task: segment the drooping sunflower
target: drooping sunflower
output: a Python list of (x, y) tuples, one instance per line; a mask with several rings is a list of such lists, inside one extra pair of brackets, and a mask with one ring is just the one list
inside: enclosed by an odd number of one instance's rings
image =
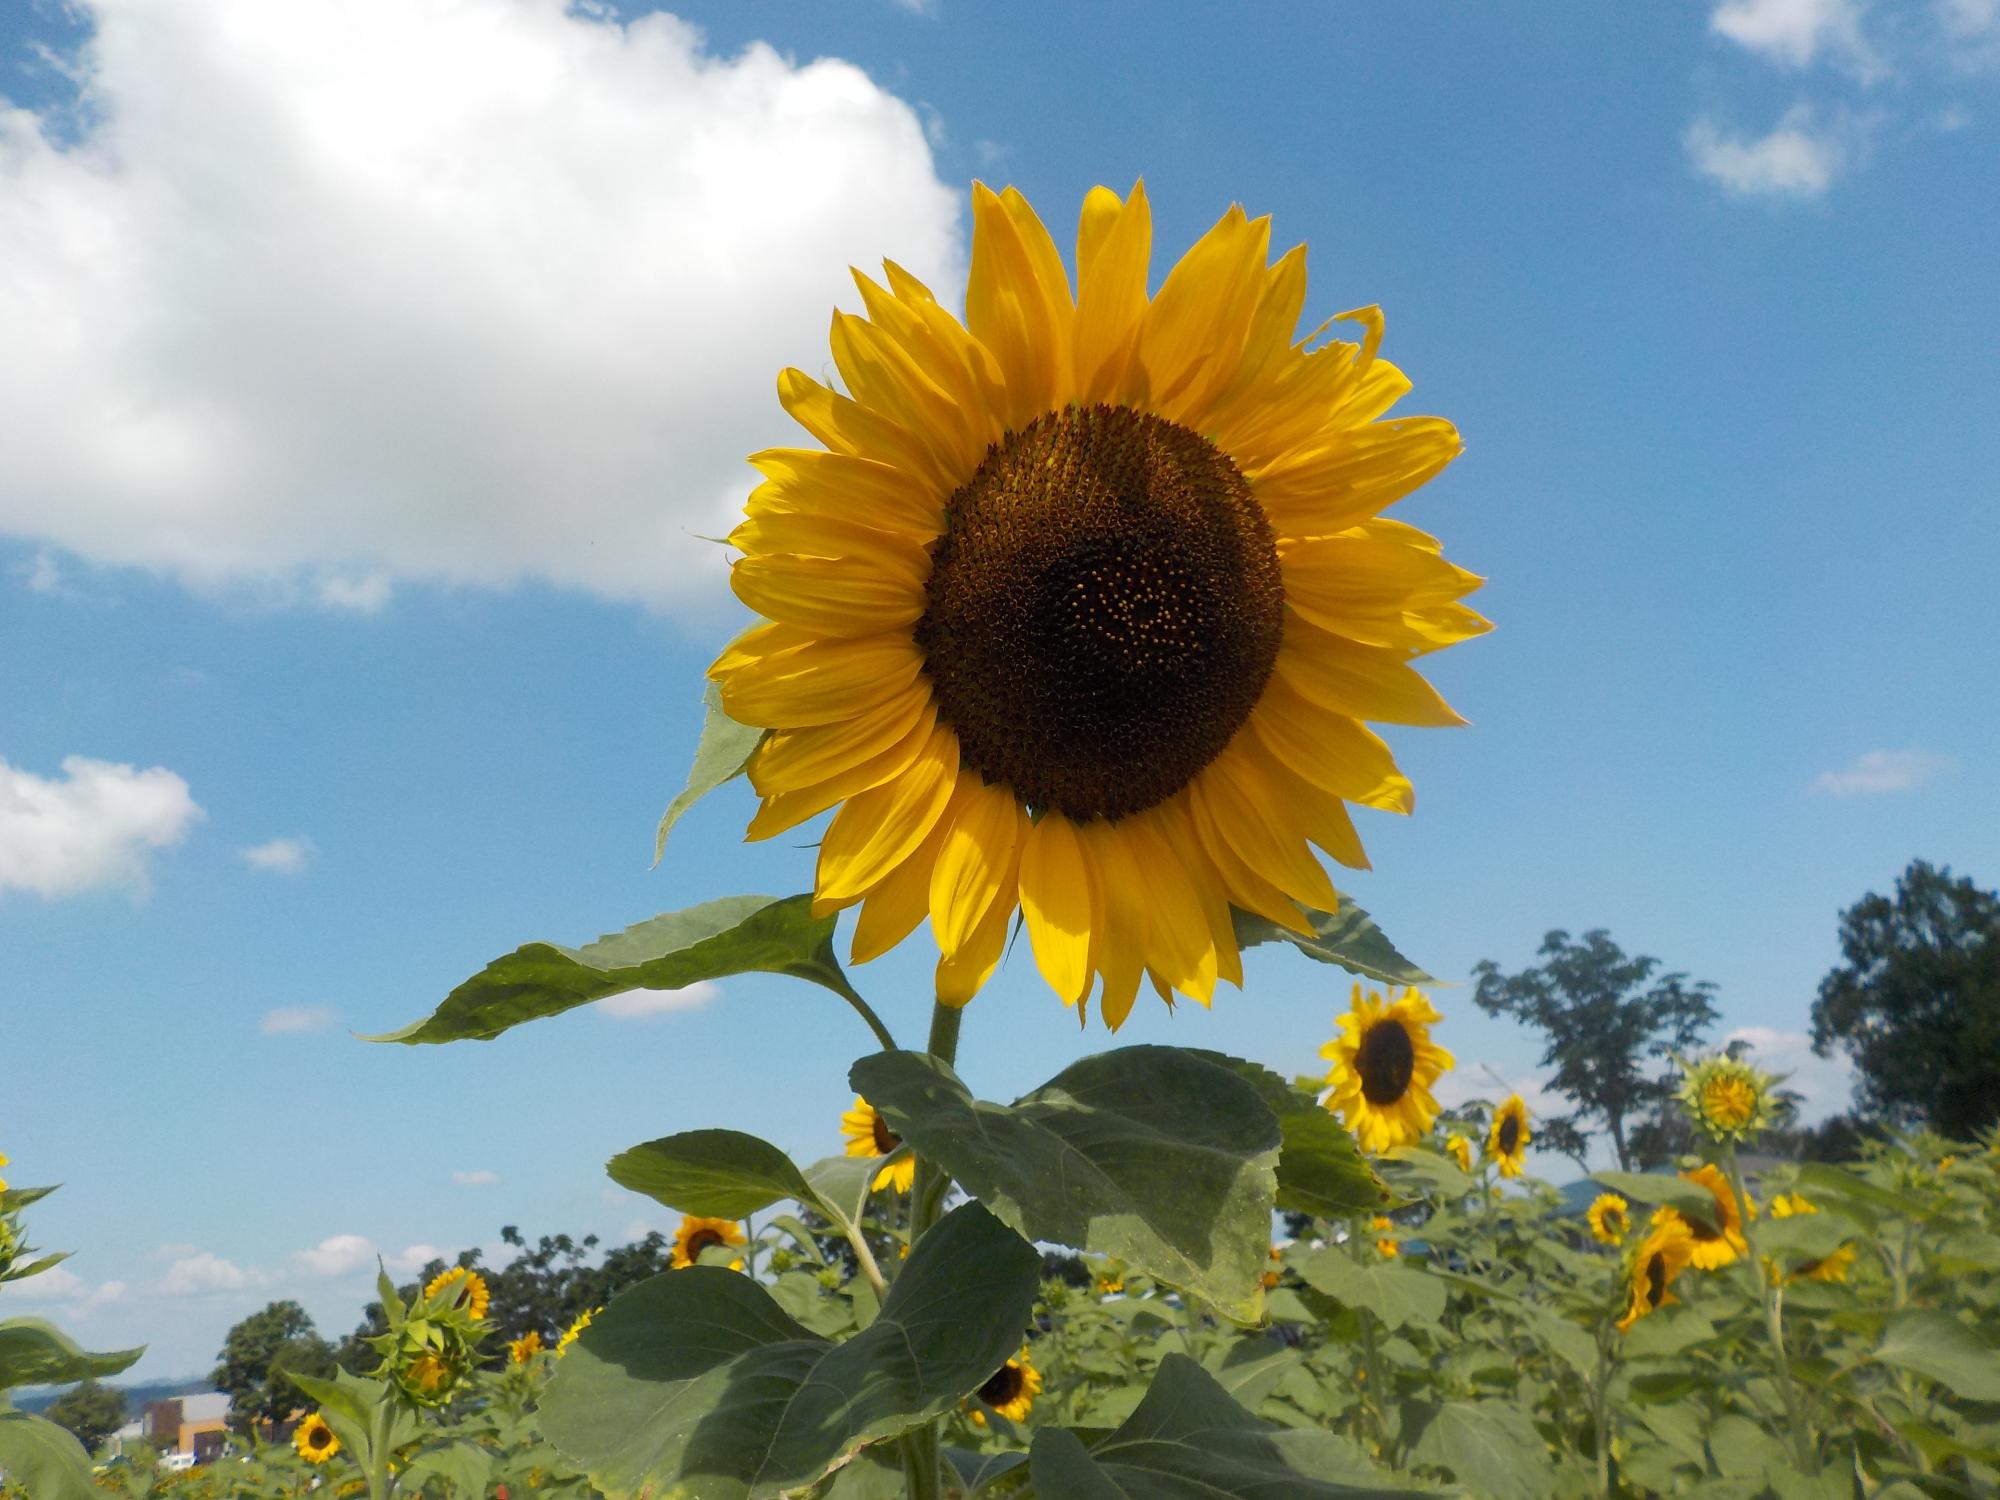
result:
[(1377, 1235), (1375, 1246), (1378, 1254), (1385, 1258), (1393, 1258), (1400, 1255), (1400, 1243), (1394, 1236), (1395, 1223), (1388, 1216), (1378, 1215), (1372, 1217), (1370, 1227)]
[[(1714, 1270), (1730, 1264), (1747, 1252), (1747, 1242), (1742, 1232), (1742, 1218), (1733, 1189), (1726, 1175), (1714, 1163), (1705, 1163), (1692, 1172), (1683, 1171), (1678, 1174), (1683, 1180), (1707, 1189), (1715, 1201), (1714, 1219), (1688, 1218), (1667, 1206), (1656, 1209), (1651, 1220), (1654, 1227), (1678, 1222), (1689, 1234), (1692, 1244), (1691, 1262), (1697, 1269)], [(1757, 1212), (1753, 1201), (1748, 1207), (1753, 1217)]]
[(1525, 1152), (1532, 1135), (1525, 1101), (1516, 1093), (1507, 1098), (1493, 1116), (1487, 1136), (1486, 1151), (1503, 1177), (1514, 1178), (1522, 1175), (1525, 1168)]
[[(671, 1268), (680, 1269), (698, 1264), (703, 1251), (712, 1248), (740, 1246), (746, 1242), (742, 1228), (733, 1220), (689, 1215), (684, 1217), (675, 1234), (671, 1262)], [(737, 1257), (729, 1263), (729, 1269), (739, 1271), (743, 1269), (743, 1261)]]
[(1694, 1246), (1685, 1221), (1676, 1220), (1656, 1223), (1634, 1253), (1628, 1268), (1628, 1308), (1616, 1325), (1621, 1332), (1627, 1331), (1641, 1318), (1663, 1306), (1678, 1300), (1671, 1291), (1674, 1280), (1691, 1262)]
[(1461, 1171), (1470, 1174), (1474, 1169), (1474, 1150), (1471, 1140), (1463, 1134), (1453, 1132), (1447, 1136), (1445, 1144), (1447, 1153)]
[(530, 1330), (521, 1336), (507, 1342), (509, 1361), (514, 1364), (525, 1364), (542, 1352), (544, 1347), (541, 1335), (538, 1330)]
[(561, 1358), (576, 1340), (592, 1323), (596, 1315), (604, 1310), (599, 1306), (580, 1313), (559, 1338), (555, 1351), (556, 1357)]
[(292, 1439), (294, 1448), (303, 1459), (314, 1464), (324, 1464), (340, 1451), (341, 1444), (319, 1411), (314, 1411), (305, 1418), (294, 1431)]
[(1625, 1198), (1615, 1193), (1604, 1193), (1597, 1196), (1587, 1209), (1586, 1218), (1592, 1235), (1599, 1243), (1615, 1246), (1622, 1243), (1630, 1228), (1629, 1205)]
[(1773, 1077), (1726, 1053), (1683, 1065), (1682, 1078), (1676, 1094), (1689, 1118), (1717, 1142), (1739, 1142), (1771, 1124)]
[(463, 1312), (472, 1321), (484, 1320), (490, 1305), (490, 1291), (482, 1276), (465, 1266), (454, 1266), (441, 1273), (425, 1286), (424, 1295), (426, 1300), (443, 1300), (452, 1309)]
[[(1031, 1358), (1028, 1347), (1025, 1343), (1018, 1358), (1009, 1360), (974, 1392), (978, 1400), (1001, 1416), (1013, 1422), (1024, 1421), (1044, 1383)], [(975, 1407), (973, 1414), (977, 1419), (984, 1416)]]
[(1338, 1017), (1339, 1036), (1321, 1048), (1321, 1056), (1332, 1062), (1326, 1106), (1339, 1114), (1364, 1150), (1376, 1155), (1423, 1138), (1437, 1117), (1438, 1106), (1429, 1089), (1443, 1073), (1454, 1066), (1452, 1055), (1430, 1041), (1429, 1027), (1443, 1020), (1422, 991), (1412, 989), (1390, 1002), (1380, 992), (1368, 993), (1358, 981), (1353, 987), (1350, 1010)]
[[(841, 1123), (846, 1142), (846, 1154), (850, 1156), (887, 1156), (902, 1146), (902, 1138), (889, 1128), (883, 1116), (857, 1094), (852, 1109), (843, 1113)], [(898, 1193), (909, 1191), (914, 1181), (915, 1163), (913, 1155), (905, 1154), (902, 1158), (882, 1168), (871, 1183), (871, 1190), (878, 1191), (888, 1186)]]
[(1108, 1026), (1125, 1021), (1141, 983), (1208, 1003), (1218, 978), (1242, 983), (1231, 906), (1300, 932), (1338, 899), (1313, 846), (1347, 866), (1367, 865), (1346, 803), (1409, 812), (1412, 788), (1366, 720), (1435, 726), (1463, 723), (1409, 663), (1491, 627), (1458, 600), (1481, 580), (1443, 560), (1436, 539), (1380, 513), (1445, 467), (1461, 446), (1448, 421), (1384, 415), (1410, 383), (1377, 355), (1383, 321), (1374, 307), (1346, 315), (1365, 329), (1359, 344), (1295, 339), (1306, 287), (1303, 246), (1269, 264), (1270, 224), (1232, 207), (1148, 296), (1151, 220), (1143, 184), (1124, 199), (1100, 186), (1082, 204), (1075, 294), (1057, 247), (1023, 196), (974, 185), (972, 259), (962, 325), (920, 282), (890, 262), (884, 286), (856, 272), (865, 315), (834, 314), (830, 345), (846, 394), (786, 369), (778, 397), (821, 446), (759, 452), (731, 587), (765, 621), (735, 640), (710, 668), (731, 718), (770, 730), (747, 767), (761, 804), (748, 837), (767, 838), (838, 806), (819, 846), (814, 909), (861, 908), (851, 954), (860, 963), (893, 948), (927, 917), (939, 947), (937, 998), (963, 1005), (996, 968), (1018, 908), (1040, 973), (1067, 1004), (1087, 1005), (1094, 988)]

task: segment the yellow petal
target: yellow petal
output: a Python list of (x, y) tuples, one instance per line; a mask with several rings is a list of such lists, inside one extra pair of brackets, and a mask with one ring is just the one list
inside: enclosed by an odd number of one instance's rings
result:
[(948, 466), (940, 463), (930, 446), (892, 420), (837, 393), (794, 368), (787, 368), (778, 375), (778, 395), (786, 411), (830, 450), (887, 463), (923, 479), (942, 494), (948, 494), (962, 478)]
[(1212, 825), (1250, 869), (1311, 910), (1333, 911), (1338, 901), (1333, 886), (1299, 831), (1295, 814), (1269, 776), (1267, 765), (1245, 751), (1239, 738), (1206, 767), (1189, 789), (1207, 807)]
[(923, 656), (906, 632), (863, 637), (817, 641), (742, 663), (719, 683), (725, 712), (740, 723), (782, 729), (837, 723), (911, 694), (923, 666)]
[(1269, 240), (1269, 219), (1247, 220), (1240, 206), (1234, 206), (1181, 258), (1148, 308), (1139, 335), (1138, 357), (1145, 367), (1155, 408), (1173, 421), (1199, 417), (1205, 397), (1225, 387), (1235, 375), (1252, 314), (1261, 294)]
[(731, 588), (743, 603), (768, 618), (834, 637), (863, 637), (912, 625), (922, 616), (927, 604), (923, 584), (857, 556), (837, 559), (782, 554), (743, 557), (730, 570)]
[(959, 761), (958, 737), (946, 726), (938, 725), (905, 774), (848, 800), (828, 826), (820, 847), (815, 893), (815, 908), (842, 906), (861, 896), (919, 847), (941, 816), (956, 784)]
[(929, 693), (919, 690), (900, 694), (886, 702), (838, 722), (777, 731), (764, 738), (746, 769), (754, 791), (764, 797), (805, 790), (883, 752), (901, 740), (924, 713), (935, 711)]
[(1431, 479), (1463, 450), (1454, 425), (1437, 417), (1411, 417), (1354, 428), (1323, 430), (1266, 464), (1246, 468), (1254, 495), (1265, 509), (1279, 535), (1286, 537), (1331, 536), (1375, 515)]
[(1084, 403), (1115, 403), (1129, 398), (1125, 376), (1134, 340), (1147, 306), (1147, 282), (1151, 243), (1150, 213), (1142, 182), (1124, 204), (1106, 189), (1096, 188), (1085, 203), (1078, 238), (1079, 287), (1073, 336), (1075, 388)]
[[(1006, 427), (1018, 427), (1061, 404), (1061, 386), (1066, 383), (1069, 293), (1053, 243), (1019, 194), (1009, 190), (1013, 203), (976, 182), (973, 189), (974, 239), (966, 302), (966, 327), (993, 354), (1004, 375), (1007, 398), (1000, 414)], [(1049, 284), (1050, 264), (1061, 286)]]
[(1456, 714), (1427, 681), (1392, 651), (1364, 645), (1318, 629), (1300, 615), (1289, 614), (1275, 668), (1300, 695), (1333, 711), (1369, 721), (1436, 727), (1463, 725), (1466, 721)]
[(1417, 547), (1350, 536), (1335, 536), (1306, 541), (1285, 541), (1279, 549), (1286, 603), (1322, 629), (1374, 646), (1417, 649), (1427, 642), (1409, 615), (1448, 603), (1478, 587), (1483, 579)]
[(944, 1005), (962, 1006), (971, 1000), (995, 970), (1004, 954), (1009, 930), (1016, 907), (1009, 874), (1010, 887), (1004, 898), (992, 903), (978, 925), (956, 952), (941, 956), (935, 972), (935, 998)]
[(1104, 905), (1104, 932), (1097, 949), (1097, 962), (1104, 979), (1099, 1009), (1108, 1028), (1116, 1031), (1130, 1014), (1143, 972), (1148, 926), (1140, 883), (1142, 877), (1124, 844), (1107, 824), (1097, 821), (1083, 826), (1087, 857), (1100, 874)]
[(901, 532), (923, 544), (941, 534), (944, 495), (907, 471), (871, 459), (813, 449), (767, 449), (751, 456), (749, 462), (767, 477), (746, 503), (746, 512), (754, 516), (770, 511), (814, 512), (851, 520), (879, 529)]
[(929, 878), (944, 832), (946, 815), (941, 817), (914, 853), (890, 870), (864, 897), (851, 939), (850, 958), (856, 964), (868, 962), (893, 948), (911, 934), (927, 914)]
[(1414, 809), (1413, 785), (1400, 772), (1386, 743), (1358, 721), (1303, 698), (1283, 675), (1274, 673), (1268, 681), (1248, 724), (1274, 758), (1313, 785), (1348, 801), (1406, 815)]
[(928, 549), (919, 541), (908, 536), (814, 513), (766, 513), (744, 520), (730, 533), (729, 542), (748, 555), (794, 555), (833, 559), (856, 558), (919, 589), (925, 586), (932, 566)]
[(1121, 820), (1113, 830), (1114, 837), (1123, 841), (1137, 870), (1143, 871), (1143, 886), (1150, 909), (1146, 961), (1156, 978), (1170, 989), (1207, 1004), (1212, 996), (1217, 974), (1216, 958), (1202, 902), (1183, 864), (1183, 856), (1162, 838), (1156, 821), (1147, 812)]
[(849, 797), (878, 786), (903, 773), (926, 744), (934, 726), (935, 703), (926, 703), (915, 724), (899, 739), (875, 754), (811, 785), (791, 792), (767, 795), (744, 835), (749, 842), (761, 840), (793, 828)]
[(1302, 936), (1311, 936), (1313, 929), (1294, 902), (1283, 891), (1247, 866), (1215, 826), (1204, 799), (1196, 795), (1192, 785), (1185, 796), (1189, 821), (1199, 849), (1205, 854), (1230, 904), (1263, 917)]
[(962, 764), (959, 774), (962, 786), (933, 870), (929, 890), (930, 923), (941, 951), (948, 959), (969, 941), (995, 902), (1004, 899), (1012, 906), (1012, 884), (1025, 816), (1009, 789), (986, 783), (980, 773)]
[(1050, 811), (1030, 827), (1022, 850), (1019, 877), (1020, 902), (1039, 971), (1065, 1004), (1077, 1004), (1087, 997), (1094, 977), (1093, 962), (1101, 904), (1094, 870), (1087, 860), (1075, 826), (1062, 813)]
[(836, 366), (854, 400), (888, 418), (933, 450), (941, 465), (952, 472), (970, 473), (984, 449), (958, 400), (931, 379), (899, 342), (865, 320), (836, 311), (829, 342)]

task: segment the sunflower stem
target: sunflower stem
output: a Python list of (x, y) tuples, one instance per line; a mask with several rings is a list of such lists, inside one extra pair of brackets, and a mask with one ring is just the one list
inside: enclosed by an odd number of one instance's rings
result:
[(1763, 1309), (1767, 1336), (1773, 1352), (1776, 1378), (1785, 1409), (1794, 1454), (1803, 1473), (1810, 1476), (1818, 1473), (1817, 1444), (1808, 1428), (1800, 1398), (1793, 1382), (1783, 1333), (1781, 1296), (1772, 1267), (1759, 1252), (1751, 1216), (1752, 1212), (1734, 1142), (1728, 1142), (1724, 1147), (1725, 1164), (1751, 1266), (1751, 1274)]
[(899, 1050), (898, 1045), (886, 1025), (863, 997), (850, 986), (844, 986), (839, 992), (869, 1027), (884, 1050)]
[[(943, 1500), (938, 1422), (934, 1420), (904, 1434), (900, 1441), (908, 1500)], [(938, 1221), (950, 1179), (935, 1163), (918, 1155), (911, 1201), (910, 1245), (913, 1253), (922, 1236)], [(934, 1005), (927, 1052), (948, 1066), (955, 1062), (962, 1021), (962, 1009), (939, 1002)]]

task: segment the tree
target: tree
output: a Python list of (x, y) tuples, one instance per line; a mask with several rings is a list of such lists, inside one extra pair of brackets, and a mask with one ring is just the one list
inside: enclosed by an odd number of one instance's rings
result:
[(1628, 956), (1599, 928), (1573, 943), (1565, 931), (1548, 932), (1538, 952), (1547, 962), (1508, 976), (1489, 960), (1476, 965), (1475, 1003), (1489, 1014), (1506, 1014), (1544, 1033), (1548, 1042), (1540, 1063), (1555, 1070), (1550, 1087), (1576, 1105), (1573, 1111), (1536, 1127), (1560, 1140), (1598, 1120), (1609, 1130), (1620, 1169), (1629, 1169), (1637, 1158), (1650, 1165), (1650, 1153), (1635, 1153), (1630, 1127), (1669, 1101), (1676, 1077), (1671, 1068), (1650, 1075), (1647, 1063), (1696, 1046), (1716, 1017), (1712, 983), (1690, 982), (1681, 971), (1656, 976), (1660, 960), (1644, 955)]
[(49, 1406), (44, 1414), (48, 1420), (70, 1431), (88, 1452), (94, 1453), (100, 1444), (126, 1422), (127, 1402), (123, 1392), (93, 1380), (86, 1380), (65, 1393)]
[(280, 1371), (328, 1379), (334, 1372), (334, 1348), (318, 1334), (312, 1319), (299, 1304), (290, 1300), (274, 1302), (230, 1328), (211, 1379), (215, 1388), (231, 1397), (231, 1421), (239, 1427), (282, 1422), (305, 1402), (301, 1393)]
[(1861, 1107), (1899, 1125), (1923, 1124), (1959, 1140), (2000, 1122), (2000, 894), (1918, 859), (1899, 877), (1893, 899), (1871, 893), (1841, 914), (1840, 941), (1845, 962), (1824, 977), (1813, 1010), (1813, 1049), (1824, 1057), (1839, 1047), (1851, 1056), (1857, 1069), (1856, 1094)]

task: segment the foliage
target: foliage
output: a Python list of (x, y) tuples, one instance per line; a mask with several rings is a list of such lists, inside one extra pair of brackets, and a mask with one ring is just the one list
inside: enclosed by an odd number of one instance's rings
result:
[(1836, 1047), (1851, 1054), (1857, 1072), (1856, 1093), (1863, 1107), (1904, 1125), (1921, 1124), (1962, 1139), (2000, 1124), (2000, 893), (1981, 889), (1972, 881), (1918, 859), (1898, 878), (1893, 899), (1871, 893), (1841, 914), (1840, 939), (1844, 962), (1824, 977), (1812, 1013), (1815, 1051), (1828, 1056)]
[(66, 1392), (48, 1407), (43, 1414), (49, 1421), (70, 1431), (87, 1451), (93, 1451), (127, 1419), (127, 1401), (123, 1392), (90, 1378)]
[(295, 1373), (322, 1378), (333, 1374), (334, 1347), (318, 1333), (313, 1320), (297, 1302), (274, 1301), (229, 1329), (211, 1378), (214, 1389), (230, 1396), (232, 1422), (239, 1427), (254, 1421), (267, 1426), (284, 1422), (299, 1405), (298, 1392), (286, 1377)]

